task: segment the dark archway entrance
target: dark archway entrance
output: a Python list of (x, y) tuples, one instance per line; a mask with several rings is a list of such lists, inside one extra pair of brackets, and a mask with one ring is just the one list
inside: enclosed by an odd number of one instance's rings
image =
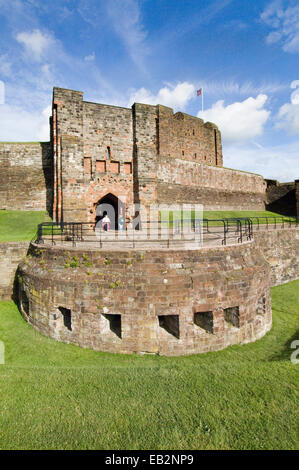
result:
[(110, 230), (119, 230), (119, 219), (122, 214), (125, 218), (125, 204), (121, 202), (121, 200), (111, 193), (109, 193), (99, 200), (96, 206), (96, 228), (101, 228), (101, 221), (103, 217), (107, 214), (111, 222)]

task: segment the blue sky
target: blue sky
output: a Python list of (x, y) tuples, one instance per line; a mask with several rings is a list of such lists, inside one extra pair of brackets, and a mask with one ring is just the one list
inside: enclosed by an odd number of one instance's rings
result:
[[(53, 85), (83, 91), (85, 100), (125, 106), (130, 106), (134, 101), (155, 104), (160, 103), (214, 122), (219, 126), (223, 137), (224, 166), (254, 172), (283, 181), (292, 181), (299, 176), (299, 0), (206, 0), (0, 0), (0, 141), (48, 140), (48, 119)], [(204, 88), (204, 113), (201, 112), (201, 98), (196, 96), (196, 89)]]

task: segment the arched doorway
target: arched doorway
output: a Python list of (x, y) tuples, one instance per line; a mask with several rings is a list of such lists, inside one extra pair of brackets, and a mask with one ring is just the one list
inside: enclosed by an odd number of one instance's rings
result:
[(121, 215), (125, 216), (125, 204), (113, 194), (109, 193), (99, 200), (96, 206), (96, 228), (101, 228), (101, 221), (103, 217), (107, 214), (111, 222), (110, 229), (113, 230), (118, 230), (119, 226), (119, 218)]

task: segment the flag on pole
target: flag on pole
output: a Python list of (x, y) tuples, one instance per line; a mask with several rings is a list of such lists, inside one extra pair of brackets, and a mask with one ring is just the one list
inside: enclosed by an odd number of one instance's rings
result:
[(202, 92), (202, 88), (201, 88), (197, 90), (197, 96), (201, 96)]

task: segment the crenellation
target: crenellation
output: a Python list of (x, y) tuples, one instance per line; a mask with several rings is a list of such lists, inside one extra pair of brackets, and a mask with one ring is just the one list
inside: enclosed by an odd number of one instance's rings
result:
[[(14, 201), (23, 201), (19, 204), (26, 209), (43, 207), (43, 193), (47, 193), (47, 209), (56, 221), (70, 221), (79, 218), (83, 221), (94, 221), (96, 217), (95, 207), (103, 195), (111, 193), (122, 201), (126, 200), (126, 207), (132, 202), (141, 203), (147, 206), (153, 203), (186, 202), (203, 204), (205, 208), (261, 210), (265, 208), (266, 184), (261, 176), (223, 168), (222, 148), (220, 131), (215, 124), (181, 112), (174, 113), (172, 108), (160, 105), (133, 104), (132, 109), (84, 101), (83, 92), (54, 87), (52, 116), (50, 120), (51, 130), (51, 142), (31, 144), (0, 144), (0, 158), (3, 170), (0, 176), (3, 185), (0, 191), (0, 207), (19, 207)], [(26, 173), (38, 183), (28, 187)], [(25, 185), (22, 175), (25, 166)], [(125, 208), (127, 217), (131, 216)]]
[[(270, 286), (298, 278), (298, 228), (289, 226), (281, 229), (275, 226), (275, 230), (258, 230), (243, 242), (219, 246), (209, 245), (200, 247), (177, 245), (177, 249), (149, 245), (142, 253), (134, 247), (113, 249), (67, 246), (68, 255), (63, 247), (31, 244), (30, 255), (24, 259), (28, 246), (2, 243), (0, 250), (3, 255), (0, 265), (3, 281), (0, 285), (0, 296), (6, 299), (18, 286), (20, 306), (24, 318), (40, 332), (55, 339), (103, 351), (130, 353), (134, 352), (169, 355), (190, 354), (222, 349), (233, 344), (250, 342), (260, 338), (271, 328)], [(27, 210), (47, 209), (55, 221), (100, 222), (101, 204), (111, 204), (117, 213), (113, 228), (117, 231), (120, 213), (129, 223), (137, 211), (139, 202), (148, 209), (151, 204), (198, 203), (211, 210), (263, 210), (266, 204), (289, 200), (290, 214), (296, 205), (299, 212), (299, 182), (282, 184), (264, 180), (262, 176), (223, 167), (221, 133), (215, 124), (161, 105), (134, 104), (131, 109), (83, 101), (83, 92), (54, 87), (52, 116), (50, 120), (51, 141), (46, 143), (0, 143), (0, 208)], [(22, 281), (16, 282), (15, 267), (23, 257), (18, 272)], [(76, 257), (77, 262), (70, 263), (69, 256)]]

